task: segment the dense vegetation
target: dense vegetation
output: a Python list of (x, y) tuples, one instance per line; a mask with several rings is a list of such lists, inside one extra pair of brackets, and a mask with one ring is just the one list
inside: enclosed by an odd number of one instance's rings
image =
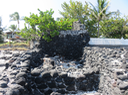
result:
[(101, 34), (102, 32), (102, 36), (109, 38), (122, 38), (122, 37), (126, 39), (128, 38), (128, 34), (127, 36), (128, 32), (128, 26), (126, 26), (127, 21), (128, 23), (128, 19), (126, 20), (123, 18), (117, 18), (111, 17), (110, 19), (106, 19), (101, 22), (100, 23), (101, 26), (100, 31), (102, 31)]
[[(106, 0), (97, 0), (97, 6), (95, 6), (89, 2), (86, 2), (85, 0), (85, 4), (80, 3), (82, 2), (74, 1), (70, 0), (69, 4), (65, 2), (62, 4), (61, 4), (63, 11), (59, 11), (59, 13), (64, 17), (62, 18), (57, 18), (57, 20), (54, 20), (54, 18), (52, 16), (54, 12), (52, 9), (48, 11), (48, 10), (44, 12), (38, 9), (39, 13), (39, 15), (32, 13), (31, 13), (29, 17), (24, 17), (25, 23), (25, 28), (21, 30), (19, 31), (21, 31), (19, 35), (20, 35), (24, 38), (25, 38), (29, 41), (33, 40), (34, 39), (38, 39), (41, 37), (47, 41), (49, 41), (48, 42), (52, 40), (52, 37), (59, 35), (59, 32), (57, 31), (64, 30), (71, 30), (72, 28), (72, 22), (77, 21), (79, 20), (81, 23), (85, 25), (85, 29), (89, 32), (91, 38), (92, 37), (102, 37), (100, 36), (107, 38), (122, 38), (122, 37), (126, 39), (128, 38), (128, 17), (120, 17), (120, 13), (119, 11), (115, 12), (108, 12), (108, 7), (109, 9), (110, 2)], [(13, 25), (9, 26), (12, 31), (20, 29), (19, 28), (19, 23), (20, 17), (18, 12), (14, 12), (14, 13), (10, 15), (11, 20), (13, 20), (17, 21), (18, 25), (18, 27), (11, 27), (15, 25)]]
[(0, 16), (0, 43), (4, 42), (3, 41), (3, 39), (2, 35), (3, 29), (1, 27), (2, 22), (2, 18)]
[(117, 12), (108, 12), (109, 4), (110, 2), (106, 0), (97, 0), (97, 4), (96, 8), (93, 4), (85, 2), (85, 4), (84, 6), (81, 2), (75, 1), (77, 2), (70, 0), (70, 4), (68, 4), (65, 2), (61, 5), (63, 9), (63, 12), (60, 11), (60, 14), (65, 18), (69, 18), (67, 17), (74, 19), (72, 18), (77, 18), (79, 20), (86, 26), (86, 31), (87, 29), (91, 37), (100, 37), (100, 36), (108, 38), (122, 38), (120, 37), (128, 38), (128, 17), (120, 17), (120, 13), (117, 9)]
[[(20, 34), (18, 34), (25, 38), (29, 40), (29, 41), (33, 39), (37, 39), (41, 37), (47, 41), (48, 41), (48, 42), (52, 40), (52, 37), (59, 35), (59, 31), (62, 30), (71, 30), (73, 21), (77, 21), (76, 19), (72, 19), (66, 18), (59, 19), (59, 21), (55, 21), (53, 17), (52, 16), (54, 12), (55, 11), (50, 10), (49, 12), (48, 10), (44, 12), (38, 9), (39, 13), (39, 17), (38, 15), (33, 13), (29, 15), (31, 16), (29, 17), (25, 17), (24, 19), (26, 23), (25, 26), (25, 28), (21, 30)], [(29, 25), (28, 27), (26, 26)]]

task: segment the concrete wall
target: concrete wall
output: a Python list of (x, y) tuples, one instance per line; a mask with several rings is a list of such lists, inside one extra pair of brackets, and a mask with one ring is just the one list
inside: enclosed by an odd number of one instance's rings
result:
[(90, 38), (89, 45), (128, 45), (128, 39), (122, 39), (124, 38), (119, 39), (115, 39), (105, 38)]

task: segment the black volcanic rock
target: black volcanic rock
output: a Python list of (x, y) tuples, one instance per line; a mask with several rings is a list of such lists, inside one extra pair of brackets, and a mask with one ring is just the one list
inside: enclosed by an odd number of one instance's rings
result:
[(56, 37), (52, 38), (52, 41), (48, 42), (43, 39), (40, 39), (40, 43), (38, 47), (39, 48), (41, 48), (43, 53), (48, 54), (50, 56), (60, 55), (65, 57), (67, 59), (78, 59), (82, 56), (83, 52), (83, 47), (84, 47), (89, 44), (87, 43), (90, 41), (90, 37), (87, 31), (83, 30), (78, 30), (80, 31), (60, 31), (60, 35), (58, 36), (54, 36)]

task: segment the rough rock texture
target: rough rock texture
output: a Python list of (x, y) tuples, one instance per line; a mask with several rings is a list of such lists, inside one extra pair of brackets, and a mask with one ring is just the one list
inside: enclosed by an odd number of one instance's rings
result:
[[(46, 95), (50, 95), (50, 93), (55, 92), (57, 92), (63, 94), (76, 94), (78, 90), (85, 91), (90, 91), (97, 90), (98, 88), (99, 81), (98, 72), (97, 73), (93, 72), (89, 73), (88, 72), (83, 70), (80, 66), (78, 67), (74, 67), (77, 66), (74, 61), (72, 61), (61, 63), (63, 61), (60, 61), (57, 56), (53, 57), (47, 58), (43, 58), (44, 60), (43, 65), (42, 65), (31, 70), (31, 74), (30, 78), (31, 84), (31, 88), (30, 92), (37, 90), (40, 95), (42, 95), (44, 93)], [(74, 62), (74, 66), (72, 66), (73, 64)], [(66, 68), (67, 66), (69, 68)], [(55, 65), (52, 64), (54, 63)], [(65, 65), (66, 67), (64, 67)], [(32, 92), (34, 93), (36, 92)]]
[(128, 83), (127, 78), (128, 80), (127, 74), (128, 52), (126, 49), (122, 48), (109, 48), (91, 47), (89, 46), (84, 48), (82, 59), (79, 61), (75, 61), (67, 60), (60, 56), (49, 57), (41, 55), (41, 54), (38, 49), (36, 49), (30, 50), (18, 55), (19, 54), (13, 54), (11, 58), (5, 57), (5, 59), (8, 59), (8, 68), (5, 68), (5, 69), (0, 76), (0, 94), (3, 95), (56, 95), (68, 94), (85, 95), (89, 95), (91, 94), (78, 94), (79, 91), (97, 91), (91, 95), (127, 95), (128, 95)]
[[(58, 55), (65, 56), (66, 59), (79, 59), (79, 57), (81, 57), (83, 49), (83, 47), (87, 45), (90, 40), (90, 38), (87, 32), (85, 30), (84, 33), (80, 33), (80, 32), (84, 32), (83, 31), (79, 31), (79, 33), (81, 34), (72, 36), (70, 35), (66, 35), (64, 38), (64, 35), (60, 35), (60, 37), (57, 36), (53, 38), (51, 42), (46, 42), (46, 41), (42, 39), (40, 40), (40, 44), (39, 48), (42, 48), (42, 52), (48, 54), (49, 56), (53, 56)], [(71, 31), (66, 31), (64, 32), (68, 34), (70, 32)]]
[[(99, 80), (98, 76), (98, 72), (96, 73), (93, 72), (89, 73), (88, 72), (83, 70), (82, 68), (82, 64), (80, 65), (78, 61), (74, 61), (66, 60), (62, 58), (59, 57), (61, 56), (48, 57), (44, 57), (39, 54), (36, 50), (30, 50), (32, 51), (27, 51), (21, 54), (12, 54), (12, 57), (8, 59), (8, 68), (5, 69), (2, 73), (0, 77), (0, 94), (5, 95), (49, 95), (53, 92), (57, 92), (61, 94), (73, 94), (78, 93), (76, 92), (80, 90), (85, 91), (90, 91), (97, 90), (98, 88)], [(37, 59), (42, 59), (42, 62), (39, 66), (40, 60)], [(33, 63), (34, 61), (36, 65), (34, 66), (33, 67)]]
[(85, 28), (84, 24), (80, 24), (82, 23), (79, 21), (75, 21), (77, 22), (73, 22), (72, 30), (84, 30)]
[(83, 51), (83, 47), (84, 47), (89, 44), (87, 43), (91, 40), (90, 39), (88, 32), (84, 30), (74, 31), (70, 31), (70, 30), (68, 31), (60, 31), (60, 35), (53, 38), (51, 42), (48, 42), (42, 39), (40, 41), (40, 46), (39, 44), (38, 48), (41, 48), (43, 53), (45, 53), (49, 55), (50, 56), (60, 55), (65, 57), (67, 59), (79, 59), (81, 56)]
[(85, 47), (83, 57), (83, 63), (85, 66), (83, 67), (90, 67), (87, 70), (93, 69), (95, 73), (95, 71), (99, 71), (100, 73), (100, 80), (98, 92), (103, 94), (104, 95), (128, 95), (127, 92), (128, 83), (127, 78), (128, 80), (127, 73), (127, 62), (128, 56), (127, 58), (128, 52), (126, 49), (122, 48), (109, 48), (89, 47)]
[[(0, 59), (4, 60), (8, 60), (5, 65), (5, 68), (0, 75), (0, 95), (61, 95), (66, 94), (71, 95), (75, 94), (76, 95), (91, 95), (86, 93), (85, 92), (89, 91), (93, 91), (92, 95), (128, 95), (128, 50), (124, 48), (119, 48), (101, 47), (85, 46), (87, 45), (90, 38), (87, 32), (83, 30), (78, 30), (80, 31), (60, 31), (60, 33), (59, 37), (54, 37), (52, 42), (47, 42), (41, 39), (40, 41), (40, 45), (38, 47), (31, 50), (26, 51), (22, 53), (13, 53), (5, 50), (5, 54), (12, 54), (11, 58), (10, 56), (6, 57), (6, 56), (0, 58)], [(4, 64), (0, 65), (4, 67)]]
[[(5, 65), (5, 69), (1, 72), (0, 77), (0, 95), (28, 95), (28, 91), (26, 85), (27, 87), (28, 75), (29, 71), (30, 72), (29, 68), (30, 70), (29, 64), (31, 63), (28, 63), (31, 61), (29, 61), (31, 57), (31, 54), (26, 53), (28, 52), (21, 53), (17, 53), (13, 54), (13, 53), (9, 51), (5, 51), (4, 54), (12, 54), (12, 56), (11, 57), (5, 56), (4, 60), (5, 59), (7, 61), (8, 61)], [(28, 60), (29, 62), (27, 62)]]

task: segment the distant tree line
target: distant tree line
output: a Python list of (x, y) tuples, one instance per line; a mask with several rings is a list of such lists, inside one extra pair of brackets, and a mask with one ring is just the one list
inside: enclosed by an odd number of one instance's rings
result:
[(65, 2), (62, 4), (61, 5), (63, 9), (63, 13), (62, 11), (59, 11), (61, 15), (65, 18), (74, 18), (79, 20), (87, 27), (84, 29), (88, 30), (89, 33), (91, 37), (100, 37), (100, 36), (108, 38), (119, 38), (123, 37), (124, 38), (128, 38), (128, 25), (127, 27), (128, 21), (128, 17), (120, 17), (120, 13), (117, 9), (117, 12), (108, 12), (108, 7), (109, 9), (110, 2), (106, 0), (97, 0), (97, 6), (95, 6), (91, 3), (89, 2), (88, 4), (85, 0), (85, 4), (80, 3), (82, 2), (74, 1), (70, 0), (70, 4), (68, 4)]
[(28, 39), (29, 41), (33, 39), (39, 38), (41, 37), (47, 41), (51, 41), (54, 36), (58, 35), (58, 31), (62, 30), (66, 30), (71, 29), (72, 23), (74, 21), (78, 21), (79, 19), (81, 23), (85, 25), (85, 30), (87, 30), (91, 38), (92, 37), (101, 37), (101, 36), (105, 38), (122, 38), (122, 37), (126, 39), (128, 38), (128, 16), (120, 17), (120, 13), (118, 9), (116, 12), (109, 12), (108, 9), (110, 5), (110, 2), (106, 0), (97, 0), (97, 6), (94, 6), (92, 3), (88, 2), (85, 1), (85, 4), (82, 4), (82, 2), (74, 1), (70, 0), (70, 2), (69, 4), (65, 2), (62, 4), (61, 4), (63, 11), (59, 11), (59, 13), (64, 17), (60, 18), (57, 18), (57, 20), (54, 20), (54, 18), (52, 16), (54, 12), (55, 11), (50, 10), (49, 12), (48, 10), (44, 12), (38, 9), (39, 13), (39, 15), (33, 13), (28, 17), (24, 17), (23, 19), (25, 22), (25, 28), (20, 30), (19, 27), (20, 22), (19, 24), (20, 17), (18, 12), (14, 12), (14, 13), (10, 15), (10, 19), (16, 21), (17, 21), (17, 27), (16, 25), (12, 25), (8, 28), (13, 32), (15, 30), (19, 30), (22, 32), (17, 35), (21, 35), (24, 38)]

